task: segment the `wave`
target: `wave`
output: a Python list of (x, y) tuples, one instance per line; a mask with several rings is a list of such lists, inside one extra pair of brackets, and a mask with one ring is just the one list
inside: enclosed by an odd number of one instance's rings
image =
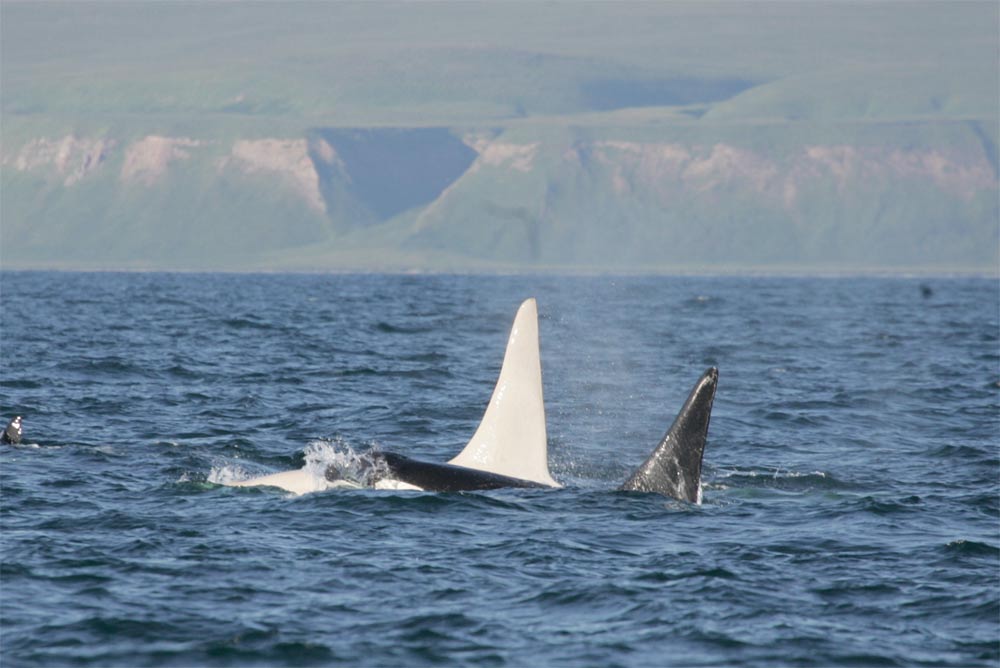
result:
[(948, 556), (958, 556), (989, 557), (995, 560), (1000, 558), (1000, 546), (995, 545), (985, 542), (970, 540), (960, 539), (948, 543), (940, 549)]
[(31, 390), (40, 389), (44, 387), (43, 383), (35, 379), (23, 378), (13, 378), (11, 379), (5, 379), (3, 383), (4, 387), (8, 390)]
[(434, 331), (434, 328), (427, 326), (404, 326), (380, 321), (375, 324), (375, 330), (383, 333), (396, 334), (414, 334), (425, 333)]
[(275, 325), (268, 322), (249, 317), (235, 317), (220, 320), (219, 322), (226, 327), (238, 330), (245, 330), (249, 329), (266, 331), (276, 329)]
[(907, 495), (902, 497), (886, 496), (864, 496), (850, 503), (854, 509), (880, 516), (907, 514), (915, 512), (922, 512), (926, 505), (923, 499), (917, 495)]
[(745, 488), (757, 488), (761, 487), (786, 491), (808, 491), (816, 489), (827, 490), (853, 490), (859, 488), (856, 484), (838, 479), (833, 474), (819, 470), (809, 471), (799, 471), (777, 467), (761, 467), (763, 468), (718, 470), (711, 476), (711, 480), (706, 486), (710, 488), (726, 489)]
[(117, 356), (108, 356), (99, 358), (76, 358), (59, 364), (58, 369), (63, 371), (81, 373), (89, 375), (95, 374), (111, 376), (146, 374), (147, 369), (127, 359)]

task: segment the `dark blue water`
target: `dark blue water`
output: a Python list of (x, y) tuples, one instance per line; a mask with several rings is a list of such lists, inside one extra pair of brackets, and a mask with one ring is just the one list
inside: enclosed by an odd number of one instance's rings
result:
[[(25, 415), (26, 445), (0, 450), (0, 662), (4, 666), (470, 665), (475, 666), (996, 666), (1000, 661), (1000, 289), (995, 279), (921, 279), (461, 277), (4, 273), (0, 278), (0, 411)], [(233, 489), (208, 482), (221, 471), (265, 472), (298, 467), (310, 448), (361, 449), (374, 445), (424, 459), (446, 460), (459, 451), (475, 428), (492, 390), (513, 314), (527, 296), (538, 297), (552, 472), (567, 488), (447, 494), (336, 490), (296, 498), (271, 489)], [(704, 505), (693, 506), (656, 496), (612, 491), (653, 448), (700, 373), (711, 364), (721, 369), (706, 458)]]

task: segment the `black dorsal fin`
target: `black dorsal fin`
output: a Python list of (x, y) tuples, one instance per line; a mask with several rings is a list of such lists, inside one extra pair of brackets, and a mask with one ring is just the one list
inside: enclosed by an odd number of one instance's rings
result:
[(622, 486), (621, 490), (654, 492), (693, 503), (701, 503), (701, 475), (702, 461), (718, 379), (718, 369), (713, 367), (707, 370), (696, 384), (665, 436), (649, 457)]
[(10, 421), (0, 437), (0, 442), (7, 444), (20, 444), (22, 437), (22, 417), (18, 414)]

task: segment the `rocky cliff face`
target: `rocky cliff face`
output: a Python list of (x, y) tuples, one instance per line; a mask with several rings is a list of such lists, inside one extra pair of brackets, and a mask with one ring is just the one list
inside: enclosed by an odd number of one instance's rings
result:
[[(95, 264), (114, 260), (98, 249), (108, 247), (135, 254), (128, 235), (134, 232), (149, 266), (169, 266), (205, 256), (207, 242), (227, 251), (236, 264), (304, 246), (376, 250), (390, 238), (413, 251), (443, 251), (468, 258), (524, 264), (608, 266), (735, 263), (795, 263), (806, 259), (877, 265), (881, 257), (899, 265), (996, 263), (997, 155), (981, 128), (958, 125), (926, 142), (918, 127), (907, 142), (878, 140), (878, 135), (833, 138), (828, 142), (690, 137), (668, 130), (636, 137), (612, 128), (564, 132), (432, 128), (312, 129), (300, 135), (230, 139), (154, 134), (130, 138), (104, 134), (33, 137), (2, 149), (5, 201), (3, 261), (6, 267), (65, 246), (67, 237), (86, 237), (93, 217), (121, 219), (114, 245), (87, 244)], [(941, 245), (949, 226), (966, 236)]]
[(70, 187), (89, 177), (99, 178), (101, 170), (117, 168), (117, 182), (123, 188), (135, 186), (153, 188), (169, 180), (172, 172), (182, 172), (190, 167), (191, 161), (212, 157), (218, 173), (257, 174), (273, 176), (277, 179), (276, 188), (287, 188), (300, 197), (304, 205), (325, 212), (315, 167), (310, 157), (306, 140), (269, 139), (235, 140), (221, 156), (214, 150), (221, 142), (183, 137), (170, 137), (151, 134), (126, 143), (108, 137), (81, 137), (69, 135), (57, 138), (41, 137), (29, 141), (17, 149), (4, 151), (0, 162), (4, 167), (52, 181), (57, 179), (66, 187)]
[(892, 142), (768, 143), (758, 146), (732, 141), (565, 138), (553, 142), (497, 140), (476, 144), (479, 157), (457, 182), (417, 216), (411, 241), (415, 246), (460, 248), (479, 257), (552, 264), (675, 265), (824, 263), (857, 266), (982, 263), (987, 267), (996, 259), (997, 167), (987, 147), (961, 128), (949, 144), (900, 146)]
[(61, 181), (63, 186), (70, 187), (102, 167), (117, 144), (116, 140), (100, 137), (78, 137), (73, 134), (58, 138), (40, 137), (31, 140), (14, 152), (3, 154), (2, 163), (5, 167), (9, 165), (19, 172), (45, 172)]

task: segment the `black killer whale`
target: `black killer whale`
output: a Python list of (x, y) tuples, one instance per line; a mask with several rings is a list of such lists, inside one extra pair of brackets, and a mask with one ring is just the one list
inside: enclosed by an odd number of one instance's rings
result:
[(0, 436), (0, 443), (7, 444), (19, 444), (22, 439), (22, 415), (14, 416)]
[[(249, 479), (223, 482), (230, 486), (274, 486), (299, 495), (343, 485), (373, 487), (377, 489), (418, 490), (433, 492), (489, 490), (503, 488), (561, 488), (548, 469), (545, 419), (538, 340), (537, 307), (535, 299), (528, 299), (520, 307), (513, 323), (499, 377), (481, 422), (472, 438), (458, 455), (446, 463), (425, 462), (392, 452), (371, 451), (365, 455), (365, 470), (360, 484), (347, 482), (343, 471), (332, 465), (320, 470), (310, 466)], [(701, 470), (712, 408), (718, 382), (718, 369), (708, 368), (697, 382), (664, 437), (646, 460), (618, 489), (626, 491), (652, 492), (692, 503), (701, 502)]]

